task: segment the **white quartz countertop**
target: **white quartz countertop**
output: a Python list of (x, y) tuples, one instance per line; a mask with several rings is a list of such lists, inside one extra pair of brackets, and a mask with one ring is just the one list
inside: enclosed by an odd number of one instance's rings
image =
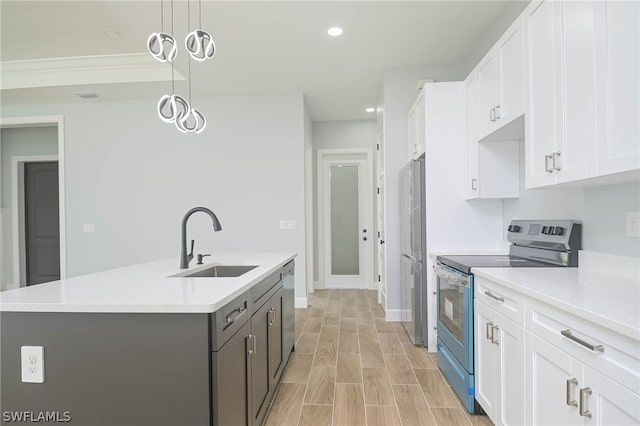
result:
[(179, 261), (177, 257), (47, 283), (0, 292), (0, 311), (35, 312), (90, 312), (171, 313), (209, 313), (214, 312), (295, 258), (295, 253), (262, 254), (224, 253), (205, 258), (204, 265), (195, 265), (195, 258), (191, 263), (190, 271), (196, 271), (215, 264), (224, 265), (257, 265), (254, 269), (236, 278), (206, 278), (170, 277), (186, 270), (179, 270)]
[(498, 283), (531, 297), (618, 332), (624, 335), (640, 340), (640, 278), (621, 277), (602, 272), (577, 268), (472, 268), (472, 274)]

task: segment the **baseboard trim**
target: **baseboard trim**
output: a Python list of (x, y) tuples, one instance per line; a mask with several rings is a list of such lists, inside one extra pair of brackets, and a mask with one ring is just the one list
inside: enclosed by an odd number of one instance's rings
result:
[(308, 308), (308, 301), (307, 297), (304, 297), (300, 298), (295, 298), (295, 299), (294, 305), (296, 309)]
[(386, 315), (385, 320), (391, 322), (399, 322), (404, 321), (407, 317), (409, 313), (409, 311), (408, 310), (400, 309), (387, 309), (385, 313)]

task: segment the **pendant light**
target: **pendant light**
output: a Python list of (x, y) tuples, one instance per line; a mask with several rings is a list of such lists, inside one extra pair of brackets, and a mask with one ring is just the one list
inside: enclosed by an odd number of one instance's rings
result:
[[(201, 133), (206, 127), (206, 119), (202, 113), (191, 106), (192, 94), (191, 59), (201, 62), (214, 57), (216, 49), (211, 33), (202, 30), (202, 13), (201, 0), (198, 1), (199, 7), (199, 28), (188, 33), (185, 39), (185, 48), (189, 54), (188, 61), (188, 101), (183, 97), (175, 93), (175, 72), (174, 61), (177, 56), (177, 46), (174, 36), (174, 0), (171, 0), (171, 34), (164, 33), (164, 4), (161, 0), (161, 31), (157, 33), (152, 33), (147, 41), (147, 48), (150, 54), (157, 60), (161, 62), (169, 62), (171, 66), (171, 94), (166, 94), (161, 97), (157, 105), (157, 112), (162, 121), (175, 124), (176, 128), (183, 133)], [(188, 16), (187, 29), (191, 27), (191, 15), (190, 0), (187, 0), (187, 7)]]

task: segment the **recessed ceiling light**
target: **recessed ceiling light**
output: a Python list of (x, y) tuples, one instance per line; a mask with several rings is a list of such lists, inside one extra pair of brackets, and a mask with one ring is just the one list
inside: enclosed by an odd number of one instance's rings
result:
[(328, 30), (328, 35), (332, 36), (333, 37), (337, 37), (343, 34), (343, 29), (339, 27), (333, 27)]
[(75, 95), (83, 99), (91, 99), (96, 98), (99, 96), (94, 92), (88, 91), (86, 92), (81, 92), (75, 93)]
[(108, 31), (104, 31), (103, 34), (104, 36), (110, 39), (119, 39), (121, 36), (120, 32), (107, 30)]
[(371, 107), (367, 108), (366, 107), (366, 112), (370, 113), (375, 112), (375, 108)]

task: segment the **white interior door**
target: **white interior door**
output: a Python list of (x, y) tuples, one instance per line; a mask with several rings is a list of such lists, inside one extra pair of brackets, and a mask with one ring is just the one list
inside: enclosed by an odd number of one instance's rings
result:
[(370, 152), (355, 153), (325, 152), (318, 150), (319, 198), (322, 205), (319, 211), (321, 227), (319, 234), (320, 242), (320, 267), (325, 288), (374, 288), (373, 273), (373, 246), (376, 241), (372, 220), (372, 185)]

